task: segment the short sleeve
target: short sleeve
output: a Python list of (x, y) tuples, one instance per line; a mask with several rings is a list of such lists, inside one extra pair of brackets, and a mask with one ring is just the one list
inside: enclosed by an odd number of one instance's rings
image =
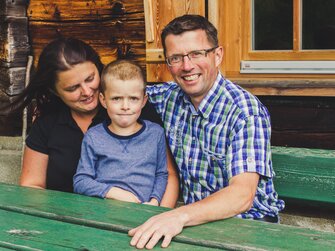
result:
[(231, 145), (229, 146), (226, 159), (226, 163), (229, 179), (239, 174), (247, 172), (255, 172), (263, 176), (272, 178), (271, 155), (271, 148), (270, 144), (271, 128), (268, 117), (258, 116), (250, 116), (243, 119), (241, 119), (235, 128), (235, 133), (232, 139)]
[(38, 118), (34, 121), (26, 139), (26, 145), (30, 148), (38, 152), (45, 153), (43, 154), (48, 154), (48, 143), (49, 133), (51, 130), (50, 125), (53, 123), (46, 117), (40, 117), (42, 118)]

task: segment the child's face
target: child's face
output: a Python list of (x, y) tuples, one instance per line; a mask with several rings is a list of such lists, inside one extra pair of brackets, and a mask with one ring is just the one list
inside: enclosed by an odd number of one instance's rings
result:
[(141, 113), (141, 111), (147, 101), (147, 97), (144, 93), (144, 83), (139, 79), (123, 80), (112, 78), (108, 84), (107, 82), (106, 89), (104, 94), (100, 93), (100, 99), (101, 103), (107, 110), (109, 116), (112, 121), (113, 128), (122, 129), (129, 128), (133, 126), (135, 127), (138, 119)]

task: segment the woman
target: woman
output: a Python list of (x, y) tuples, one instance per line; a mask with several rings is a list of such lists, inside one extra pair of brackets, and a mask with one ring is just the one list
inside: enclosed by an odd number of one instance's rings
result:
[[(15, 102), (15, 108), (26, 106), (35, 100), (34, 114), (37, 118), (34, 122), (27, 138), (23, 158), (22, 172), (20, 182), (22, 186), (51, 189), (68, 192), (73, 192), (72, 178), (75, 172), (80, 155), (81, 144), (84, 134), (90, 127), (103, 121), (107, 115), (105, 111), (100, 105), (98, 99), (99, 92), (100, 76), (103, 66), (97, 53), (92, 47), (80, 40), (72, 38), (59, 38), (48, 44), (41, 53), (36, 72), (29, 85)], [(161, 204), (163, 206), (174, 207), (178, 196), (178, 178), (172, 163), (171, 154), (168, 163), (169, 177), (167, 189)], [(144, 115), (145, 120), (149, 118)]]

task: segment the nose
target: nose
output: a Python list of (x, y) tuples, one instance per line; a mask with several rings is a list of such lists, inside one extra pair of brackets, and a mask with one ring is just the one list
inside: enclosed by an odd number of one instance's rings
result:
[(188, 71), (192, 69), (194, 65), (193, 64), (190, 58), (189, 59), (189, 55), (184, 55), (183, 58), (182, 62), (182, 66), (183, 70)]
[(86, 96), (89, 96), (91, 92), (91, 91), (90, 87), (84, 84), (81, 85), (82, 94)]
[(124, 110), (128, 110), (129, 108), (129, 104), (128, 99), (123, 99), (122, 105), (122, 109)]

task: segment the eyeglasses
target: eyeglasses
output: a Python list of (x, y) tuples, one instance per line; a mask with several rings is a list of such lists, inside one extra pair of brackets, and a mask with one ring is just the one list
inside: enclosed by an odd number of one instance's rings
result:
[(166, 61), (169, 66), (180, 66), (183, 61), (185, 56), (187, 56), (191, 62), (199, 62), (205, 58), (206, 56), (207, 58), (207, 54), (215, 50), (215, 49), (219, 47), (218, 46), (208, 49), (198, 50), (192, 51), (186, 54), (181, 54), (173, 55), (169, 57), (166, 57)]

